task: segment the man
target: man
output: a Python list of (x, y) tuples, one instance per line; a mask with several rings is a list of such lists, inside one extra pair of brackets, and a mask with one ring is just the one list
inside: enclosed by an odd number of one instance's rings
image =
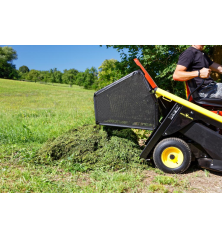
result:
[(210, 76), (211, 71), (215, 71), (222, 74), (222, 67), (221, 65), (210, 60), (210, 58), (203, 52), (204, 45), (193, 45), (187, 49), (180, 55), (176, 69), (173, 76), (173, 79), (179, 81), (186, 81), (191, 80), (195, 83), (197, 87), (200, 86), (204, 79), (205, 79), (204, 83), (198, 91), (199, 96), (202, 97), (214, 98), (218, 98), (222, 99), (222, 83), (216, 83)]

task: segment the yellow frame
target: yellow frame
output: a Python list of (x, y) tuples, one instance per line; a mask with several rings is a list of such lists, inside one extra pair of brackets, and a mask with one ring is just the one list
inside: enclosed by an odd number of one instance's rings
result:
[(202, 107), (190, 102), (172, 94), (166, 91), (159, 88), (156, 88), (156, 92), (155, 90), (156, 96), (157, 98), (161, 96), (162, 96), (170, 100), (172, 100), (195, 111), (200, 113), (221, 123), (222, 123), (222, 116), (216, 114)]

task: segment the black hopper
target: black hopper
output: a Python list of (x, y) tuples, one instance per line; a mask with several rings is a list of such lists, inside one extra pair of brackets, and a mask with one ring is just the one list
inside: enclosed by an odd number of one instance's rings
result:
[(94, 95), (94, 101), (96, 121), (97, 124), (104, 125), (117, 126), (131, 128), (135, 128), (153, 130), (157, 127), (158, 123), (158, 107), (157, 100), (149, 84), (141, 70), (138, 70), (120, 79), (98, 91)]

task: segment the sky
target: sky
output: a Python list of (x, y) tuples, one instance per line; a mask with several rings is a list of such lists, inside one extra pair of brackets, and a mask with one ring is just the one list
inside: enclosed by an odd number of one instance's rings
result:
[[(12, 62), (16, 65), (16, 69), (19, 69), (20, 66), (25, 65), (30, 69), (41, 70), (49, 70), (55, 68), (63, 72), (64, 69), (69, 69), (74, 68), (80, 71), (85, 71), (86, 68), (90, 68), (93, 66), (97, 68), (100, 66), (105, 59), (113, 59), (120, 60), (120, 53), (118, 53), (116, 49), (110, 48), (105, 47), (107, 46), (91, 45), (7, 45), (12, 47), (17, 53), (18, 59)], [(0, 46), (3, 47), (3, 45)]]

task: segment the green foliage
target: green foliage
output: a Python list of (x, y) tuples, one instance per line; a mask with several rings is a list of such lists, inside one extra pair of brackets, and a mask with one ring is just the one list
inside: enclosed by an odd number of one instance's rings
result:
[(99, 89), (100, 89), (112, 83), (120, 78), (121, 78), (121, 74), (120, 70), (116, 67), (116, 65), (118, 61), (114, 59), (109, 59), (111, 60), (105, 60), (99, 68), (98, 79), (97, 84)]
[(97, 80), (98, 73), (95, 67), (93, 67), (89, 68), (91, 69), (87, 68), (84, 73), (85, 75), (84, 82), (82, 84), (85, 89), (95, 89), (96, 87), (95, 83)]
[(12, 47), (4, 46), (6, 47), (0, 47), (0, 62), (11, 62), (12, 60), (16, 60), (17, 58), (17, 54), (15, 50), (14, 51)]
[(75, 69), (71, 69), (69, 70), (65, 69), (63, 74), (62, 77), (62, 82), (66, 84), (69, 84), (71, 86), (76, 83), (76, 77), (78, 73), (79, 72)]
[(85, 78), (86, 76), (84, 72), (78, 72), (76, 76), (76, 85), (83, 86), (83, 82), (85, 82)]
[(15, 70), (15, 65), (14, 65), (11, 63), (6, 62), (4, 61), (0, 61), (0, 78), (9, 79), (17, 79), (18, 77), (18, 73), (16, 69)]
[(33, 69), (31, 70), (30, 71), (27, 75), (27, 80), (31, 81), (36, 82), (40, 80), (40, 72), (36, 70)]
[(17, 58), (17, 54), (15, 50), (14, 51), (12, 47), (4, 46), (6, 47), (0, 47), (0, 78), (11, 79), (17, 79), (18, 77), (18, 73), (15, 67), (16, 66), (12, 64), (12, 60), (16, 60)]
[(74, 85), (77, 85), (82, 86), (86, 89), (98, 89), (97, 85), (98, 73), (95, 67), (91, 67), (86, 69), (85, 72), (79, 72), (75, 69), (68, 69), (70, 70), (65, 69), (63, 74), (62, 72), (57, 70), (57, 68), (51, 69), (49, 70), (51, 71), (43, 71), (33, 70), (33, 69), (28, 72), (23, 73), (20, 70), (19, 74), (19, 78), (23, 80), (29, 80), (27, 81), (38, 82), (53, 83), (68, 84), (71, 88), (73, 84)]
[(63, 76), (62, 72), (57, 70), (57, 68), (54, 68), (54, 69), (51, 74), (52, 74), (52, 76), (51, 80), (52, 78), (51, 82), (54, 83), (62, 83), (62, 74)]
[(29, 72), (29, 68), (26, 66), (24, 65), (19, 68), (19, 72), (24, 73), (25, 73)]

